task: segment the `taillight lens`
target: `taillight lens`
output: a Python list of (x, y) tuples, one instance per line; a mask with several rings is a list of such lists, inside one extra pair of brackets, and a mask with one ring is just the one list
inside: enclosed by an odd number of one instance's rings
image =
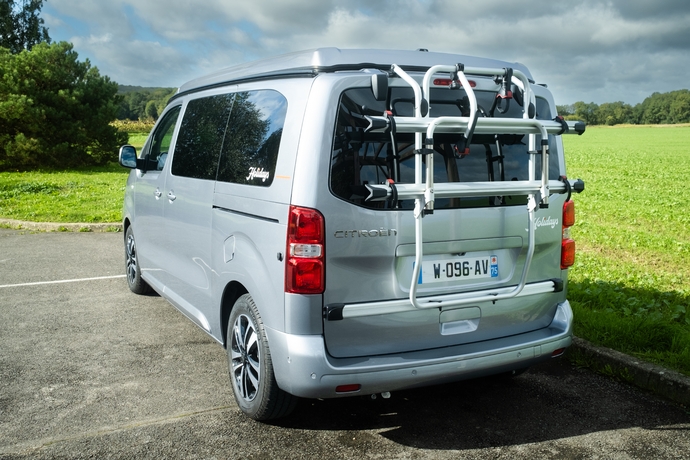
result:
[(562, 239), (561, 265), (561, 269), (565, 269), (573, 265), (575, 261), (575, 241), (571, 239)]
[(325, 226), (323, 216), (318, 211), (311, 209), (291, 206), (289, 213), (287, 239), (287, 252), (285, 284), (285, 291), (289, 293), (306, 294), (318, 294), (323, 293), (325, 286), (324, 253), (324, 232)]
[(563, 208), (563, 227), (570, 227), (574, 225), (575, 221), (575, 206), (573, 200), (569, 200), (564, 203)]
[(563, 208), (562, 220), (563, 224), (561, 260), (561, 269), (565, 269), (573, 265), (575, 261), (575, 255), (576, 249), (574, 240), (570, 238), (570, 228), (575, 222), (575, 208), (573, 200), (569, 200), (564, 203)]

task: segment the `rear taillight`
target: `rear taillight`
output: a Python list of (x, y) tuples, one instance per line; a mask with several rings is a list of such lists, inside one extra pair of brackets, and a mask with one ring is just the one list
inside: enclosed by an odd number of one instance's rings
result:
[(287, 236), (285, 283), (285, 291), (289, 293), (306, 294), (322, 294), (325, 288), (324, 245), (324, 232), (325, 226), (323, 216), (317, 211), (312, 209), (290, 206)]
[(561, 253), (561, 269), (565, 269), (573, 265), (575, 261), (575, 241), (570, 238), (570, 228), (575, 222), (575, 209), (573, 200), (569, 200), (564, 203), (563, 208), (562, 222), (563, 222)]

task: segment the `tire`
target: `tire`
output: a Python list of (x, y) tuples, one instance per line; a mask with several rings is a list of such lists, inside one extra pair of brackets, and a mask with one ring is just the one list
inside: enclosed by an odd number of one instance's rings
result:
[(298, 398), (280, 389), (275, 378), (271, 357), (263, 323), (253, 300), (249, 294), (245, 294), (236, 301), (229, 317), (227, 335), (227, 351), (230, 379), (235, 399), (241, 411), (254, 420), (267, 420), (280, 418), (289, 415), (297, 405)]
[(133, 293), (141, 295), (152, 294), (152, 289), (141, 277), (141, 269), (138, 262), (138, 257), (132, 226), (129, 226), (125, 234), (125, 268), (127, 277), (127, 281), (130, 289)]

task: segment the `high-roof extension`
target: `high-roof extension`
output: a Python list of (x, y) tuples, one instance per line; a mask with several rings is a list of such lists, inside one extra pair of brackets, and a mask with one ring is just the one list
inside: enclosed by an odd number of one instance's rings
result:
[(453, 65), (459, 63), (473, 67), (501, 68), (508, 67), (521, 71), (532, 81), (531, 74), (523, 64), (457, 54), (430, 52), (423, 50), (410, 51), (398, 50), (363, 49), (340, 49), (332, 47), (297, 52), (250, 62), (226, 68), (187, 82), (178, 89), (178, 95), (207, 88), (258, 79), (266, 79), (289, 76), (301, 76), (310, 77), (324, 72), (369, 69), (389, 70), (393, 63), (408, 71), (425, 71), (436, 64)]

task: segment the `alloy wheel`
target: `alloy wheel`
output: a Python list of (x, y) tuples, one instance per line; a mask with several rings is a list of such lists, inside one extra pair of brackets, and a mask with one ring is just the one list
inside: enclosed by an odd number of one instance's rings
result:
[(242, 314), (237, 317), (233, 326), (231, 342), (231, 370), (234, 383), (242, 398), (247, 401), (253, 401), (258, 392), (261, 375), (260, 366), (261, 355), (256, 328), (252, 320), (246, 315)]

